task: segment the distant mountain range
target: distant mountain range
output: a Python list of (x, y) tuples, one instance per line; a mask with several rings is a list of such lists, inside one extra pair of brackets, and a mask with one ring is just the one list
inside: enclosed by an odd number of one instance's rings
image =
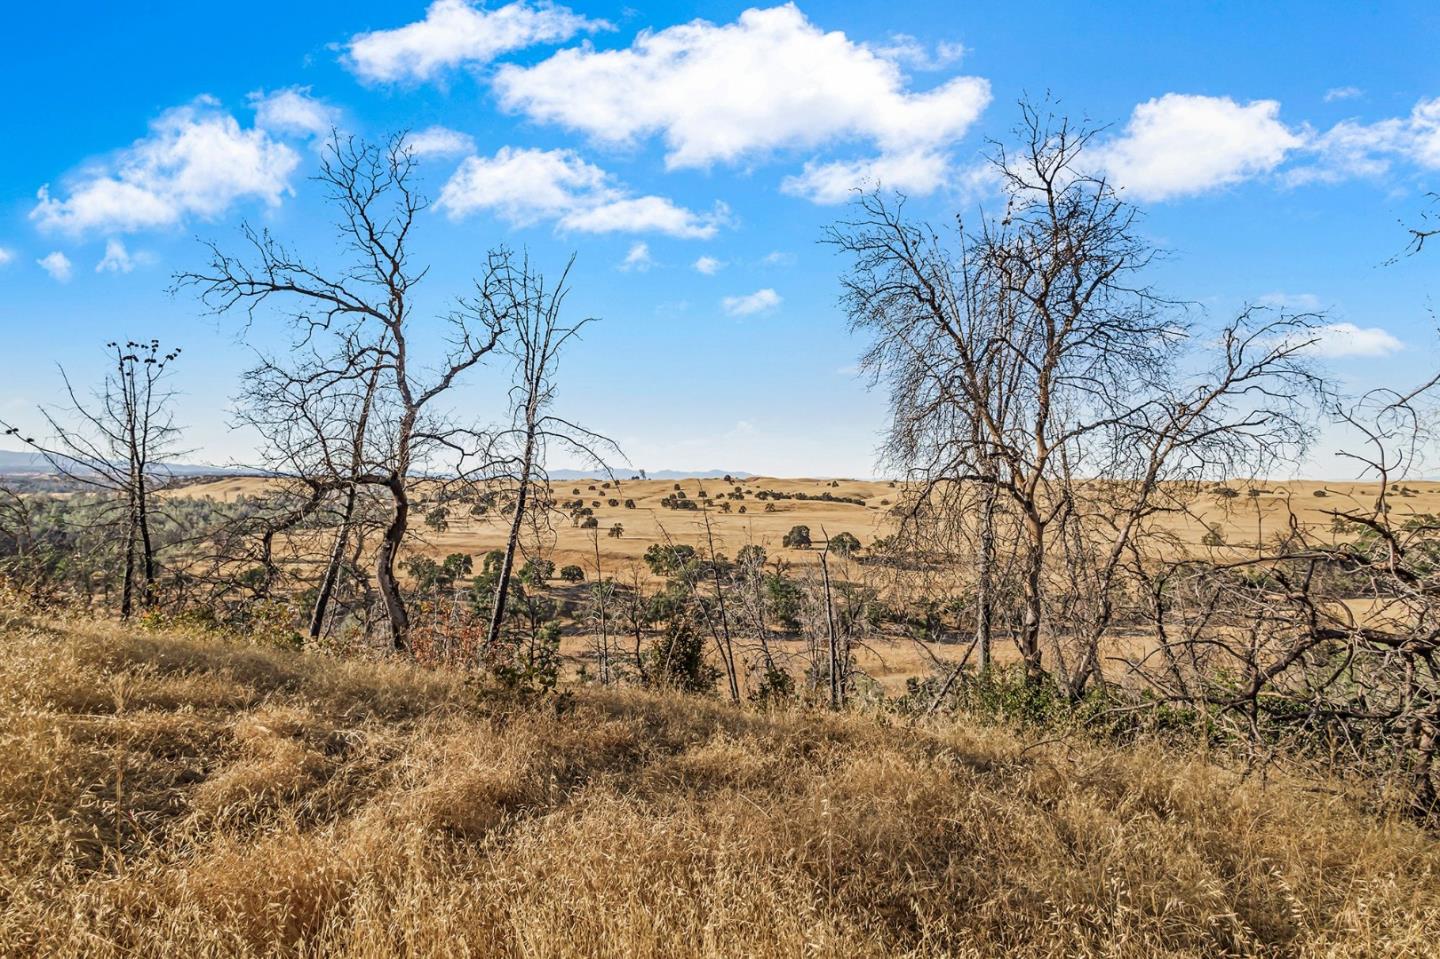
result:
[[(0, 475), (45, 475), (55, 472), (41, 454), (28, 451), (0, 450)], [(226, 467), (201, 464), (177, 464), (163, 464), (157, 468), (176, 476), (200, 476), (259, 475), (264, 471), (239, 467)], [(707, 471), (658, 470), (645, 472), (648, 478), (659, 480), (698, 479), (717, 479), (727, 475), (742, 479), (752, 478), (755, 474), (742, 471), (711, 470)], [(561, 469), (550, 471), (550, 477), (555, 480), (602, 479), (601, 472)], [(614, 474), (624, 480), (639, 474), (639, 470), (615, 469)]]
[[(53, 468), (41, 454), (27, 451), (0, 450), (0, 475), (27, 476), (51, 474), (55, 472)], [(167, 464), (157, 464), (156, 469), (180, 476), (233, 475), (250, 475), (259, 471), (237, 467), (224, 467), (201, 464)]]

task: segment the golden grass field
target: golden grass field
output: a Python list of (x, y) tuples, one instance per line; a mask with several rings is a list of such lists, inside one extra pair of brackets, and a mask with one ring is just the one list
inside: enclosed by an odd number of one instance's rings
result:
[[(885, 481), (839, 480), (835, 487), (828, 479), (755, 477), (728, 484), (712, 479), (621, 481), (604, 488), (605, 479), (555, 481), (550, 486), (557, 503), (582, 498), (598, 519), (597, 530), (581, 529), (557, 515), (544, 552), (556, 565), (579, 564), (588, 579), (595, 579), (597, 543), (601, 575), (625, 582), (659, 583), (641, 560), (649, 545), (670, 541), (705, 548), (705, 521), (700, 512), (670, 510), (659, 505), (678, 486), (693, 500), (704, 491), (716, 498), (738, 486), (747, 492), (743, 502), (732, 501), (729, 514), (713, 508), (707, 513), (717, 549), (731, 557), (748, 542), (764, 546), (768, 557), (802, 569), (817, 562), (825, 533), (851, 532), (865, 546), (896, 529), (892, 508), (903, 491)], [(1323, 537), (1331, 534), (1332, 510), (1366, 512), (1373, 509), (1380, 487), (1375, 483), (1301, 480), (1228, 484), (1241, 495), (1229, 497), (1206, 491), (1195, 501), (1193, 514), (1168, 516), (1161, 522), (1178, 549), (1202, 552), (1207, 532), (1217, 530), (1225, 544), (1219, 551), (1237, 550), (1284, 533), (1292, 521)], [(909, 640), (877, 635), (855, 650), (856, 669), (890, 696), (904, 693), (908, 679), (930, 675), (936, 666), (932, 654), (951, 662), (963, 654), (963, 647), (937, 647), (928, 652)], [(419, 528), (410, 549), (439, 559), (454, 551), (479, 555), (503, 547), (507, 526), (498, 519), (476, 519), (457, 511), (445, 533)], [(1440, 511), (1440, 483), (1414, 482), (1390, 487), (1391, 516), (1397, 518)], [(261, 493), (271, 481), (254, 477), (229, 477), (186, 486), (175, 495), (212, 497), (222, 500)], [(587, 662), (593, 672), (595, 638), (576, 626), (562, 636), (561, 651), (571, 675)], [(809, 652), (804, 639), (774, 637), (771, 646), (781, 663), (803, 664)], [(761, 490), (861, 498), (866, 505), (791, 499), (759, 501), (753, 494)], [(816, 549), (783, 548), (780, 540), (793, 525), (809, 525)], [(1019, 658), (1010, 645), (999, 643), (994, 654), (1001, 663)], [(1128, 653), (1146, 648), (1145, 637), (1127, 637)], [(758, 645), (741, 641), (746, 660), (758, 660)], [(624, 536), (613, 539), (606, 533), (614, 522), (624, 525)], [(633, 498), (634, 510), (622, 505)]]
[(739, 711), (713, 698), (582, 688), (528, 705), (466, 683), (460, 675), (403, 665), (263, 649), (195, 634), (139, 632), (0, 609), (0, 953), (8, 957), (345, 956), (385, 957), (1014, 956), (1432, 956), (1440, 931), (1440, 841), (1410, 824), (1361, 811), (1339, 782), (1252, 775), (1184, 746), (1090, 747), (945, 719), (911, 728), (882, 715)]
[[(693, 500), (704, 490), (717, 499), (737, 485), (748, 492), (743, 502), (732, 502), (730, 514), (713, 508), (708, 513), (717, 549), (732, 557), (747, 542), (764, 546), (768, 555), (797, 565), (816, 562), (817, 550), (783, 548), (781, 538), (794, 525), (808, 525), (817, 548), (823, 543), (822, 533), (852, 532), (864, 546), (894, 531), (895, 521), (890, 512), (902, 491), (884, 481), (831, 480), (757, 477), (724, 484), (721, 480), (621, 481), (604, 490), (603, 479), (555, 481), (550, 485), (557, 502), (582, 498), (598, 518), (597, 530), (582, 530), (560, 515), (554, 523), (554, 541), (547, 553), (559, 567), (573, 562), (593, 575), (597, 532), (603, 575), (613, 576), (639, 562), (649, 545), (667, 540), (701, 546), (706, 533), (700, 512), (665, 509), (659, 503), (678, 486)], [(1210, 493), (1200, 495), (1194, 516), (1167, 520), (1182, 545), (1198, 550), (1211, 526), (1219, 530), (1226, 544), (1252, 543), (1284, 531), (1291, 518), (1317, 533), (1327, 531), (1332, 521), (1326, 510), (1367, 511), (1373, 507), (1380, 487), (1374, 483), (1299, 480), (1287, 482), (1230, 483), (1241, 496), (1227, 499)], [(444, 534), (418, 529), (414, 550), (441, 558), (452, 551), (478, 555), (503, 546), (507, 529), (503, 521), (456, 515)], [(1440, 482), (1414, 482), (1390, 488), (1390, 505), (1394, 517), (1440, 512)], [(221, 500), (260, 493), (270, 481), (254, 477), (229, 477), (185, 486), (177, 495), (208, 496)], [(752, 493), (762, 490), (862, 498), (865, 506), (810, 500), (758, 501)], [(615, 522), (624, 525), (624, 535), (616, 540), (606, 533)], [(625, 499), (634, 499), (636, 509), (623, 508)], [(766, 501), (774, 504), (775, 512), (765, 512)], [(622, 506), (607, 506), (609, 499), (618, 499)]]

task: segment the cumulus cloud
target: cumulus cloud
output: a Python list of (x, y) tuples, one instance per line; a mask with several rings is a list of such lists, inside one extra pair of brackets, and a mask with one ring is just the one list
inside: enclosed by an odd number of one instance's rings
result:
[(210, 98), (202, 98), (191, 104), (168, 110), (152, 123), (150, 134), (101, 163), (83, 169), (70, 179), (63, 199), (52, 194), (48, 184), (38, 191), (38, 202), (28, 215), (41, 229), (78, 235), (91, 232), (126, 232), (177, 225), (188, 216), (215, 217), (239, 200), (254, 199), (275, 206), (289, 189), (289, 178), (300, 162), (296, 151), (260, 128), (245, 129)]
[(462, 155), (473, 152), (475, 146), (473, 138), (468, 135), (443, 126), (435, 125), (410, 133), (406, 139), (406, 144), (413, 155), (417, 157)]
[(54, 251), (36, 261), (52, 278), (59, 282), (64, 283), (70, 281), (72, 274), (72, 263), (64, 253), (59, 251)]
[(1291, 171), (1289, 178), (1292, 183), (1333, 182), (1354, 177), (1382, 176), (1390, 171), (1395, 161), (1409, 162), (1425, 170), (1440, 170), (1440, 97), (1419, 100), (1407, 117), (1388, 118), (1371, 123), (1349, 120), (1340, 122), (1314, 140), (1310, 147), (1317, 158), (1313, 164)]
[(608, 143), (628, 143), (656, 135), (665, 142), (667, 166), (673, 169), (746, 162), (780, 150), (815, 149), (835, 143), (864, 142), (883, 157), (934, 153), (964, 135), (991, 99), (988, 82), (978, 77), (955, 77), (927, 91), (912, 91), (896, 58), (813, 25), (794, 5), (747, 10), (733, 23), (718, 25), (701, 20), (640, 34), (628, 49), (599, 51), (587, 46), (563, 50), (534, 66), (502, 65), (494, 82), (502, 106), (538, 121), (556, 124)]
[(703, 239), (713, 236), (729, 214), (722, 203), (710, 214), (697, 214), (664, 197), (648, 196), (615, 198), (573, 211), (563, 216), (559, 222), (562, 227), (593, 233), (628, 232), (656, 232), (678, 237)]
[(710, 214), (699, 214), (660, 196), (633, 196), (605, 171), (568, 150), (518, 149), (504, 146), (492, 157), (469, 156), (442, 188), (437, 205), (455, 219), (479, 211), (491, 211), (519, 226), (552, 219), (563, 229), (594, 233), (629, 232), (656, 232), (684, 238), (707, 238), (714, 235), (728, 214), (721, 204)]
[(95, 268), (96, 272), (130, 273), (134, 268), (135, 260), (130, 254), (123, 242), (117, 239), (112, 239), (107, 241), (104, 255)]
[(347, 45), (344, 63), (361, 79), (374, 82), (425, 82), (448, 70), (466, 64), (485, 64), (505, 53), (534, 45), (563, 42), (580, 33), (612, 28), (606, 21), (590, 20), (560, 5), (520, 0), (490, 10), (469, 0), (436, 0), (427, 9), (425, 19), (394, 29), (355, 34)]
[(654, 261), (650, 254), (648, 244), (644, 242), (636, 242), (630, 248), (620, 266), (621, 271), (633, 271), (644, 272), (654, 265)]
[(262, 90), (249, 94), (249, 100), (256, 113), (256, 127), (284, 135), (324, 137), (340, 126), (340, 110), (311, 95), (309, 87), (291, 87), (269, 93)]
[[(1440, 97), (1419, 100), (1408, 116), (1387, 118), (1369, 123), (1347, 119), (1320, 133), (1307, 125), (1291, 128), (1279, 119), (1279, 103), (1270, 99), (1241, 104), (1230, 98), (1170, 93), (1137, 106), (1120, 136), (1099, 146), (1093, 158), (1119, 188), (1135, 199), (1157, 201), (1202, 193), (1273, 173), (1279, 181), (1290, 186), (1388, 175), (1397, 163), (1406, 163), (1427, 171), (1440, 169)], [(1347, 99), (1360, 91), (1342, 87), (1328, 95), (1326, 100)]]
[(714, 275), (725, 266), (723, 262), (709, 255), (702, 255), (696, 259), (692, 265), (695, 270), (705, 275)]
[(830, 205), (846, 202), (856, 191), (881, 187), (906, 193), (923, 195), (932, 192), (948, 180), (951, 174), (950, 161), (944, 154), (923, 150), (848, 162), (844, 161), (823, 163), (807, 162), (800, 174), (786, 177), (781, 184), (782, 192), (803, 197), (817, 203)]
[(146, 265), (155, 262), (154, 255), (143, 250), (131, 252), (121, 240), (112, 238), (107, 240), (103, 257), (96, 265), (95, 272), (129, 273), (137, 266)]
[(1140, 200), (1163, 200), (1205, 192), (1275, 170), (1293, 150), (1303, 147), (1306, 138), (1278, 120), (1279, 102), (1263, 99), (1243, 105), (1230, 98), (1170, 93), (1137, 106), (1119, 137), (1100, 146), (1096, 159), (1118, 187)]
[(747, 316), (769, 311), (777, 308), (783, 299), (774, 290), (767, 287), (750, 294), (741, 296), (727, 296), (722, 301), (722, 308), (728, 314), (734, 316)]
[(1347, 321), (1320, 326), (1315, 332), (1316, 341), (1309, 349), (1314, 355), (1326, 358), (1341, 358), (1362, 357), (1371, 358), (1388, 356), (1403, 349), (1403, 343), (1389, 332), (1379, 327), (1360, 327)]

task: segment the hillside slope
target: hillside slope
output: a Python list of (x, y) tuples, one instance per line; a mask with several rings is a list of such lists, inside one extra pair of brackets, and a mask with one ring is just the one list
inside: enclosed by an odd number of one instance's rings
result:
[(1191, 756), (1144, 748), (1110, 751), (1025, 742), (1011, 733), (952, 724), (919, 731), (874, 718), (738, 712), (707, 699), (587, 688), (527, 706), (448, 676), (397, 664), (341, 662), (175, 634), (143, 634), (95, 624), (42, 624), (17, 614), (0, 614), (0, 946), (6, 955), (703, 956), (1057, 955), (1424, 955), (1440, 935), (1440, 843), (1405, 823), (1376, 821), (1326, 791), (1272, 777), (1267, 785)]

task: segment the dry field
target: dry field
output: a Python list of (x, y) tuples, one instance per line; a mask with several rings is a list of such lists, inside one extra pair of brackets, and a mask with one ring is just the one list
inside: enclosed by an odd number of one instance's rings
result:
[(133, 632), (0, 610), (0, 953), (9, 956), (563, 957), (568, 956), (1431, 956), (1440, 931), (1440, 842), (1411, 825), (1360, 812), (1339, 783), (1246, 775), (1198, 752), (1155, 745), (1115, 748), (1042, 741), (954, 720), (911, 729), (883, 716), (742, 712), (709, 698), (583, 688), (527, 706), (439, 671), (254, 648), (196, 635)]
[[(729, 484), (710, 479), (623, 481), (604, 488), (605, 479), (554, 481), (551, 488), (557, 502), (583, 499), (599, 519), (597, 530), (583, 530), (558, 515), (544, 553), (559, 567), (574, 563), (595, 579), (597, 544), (601, 574), (625, 582), (658, 584), (641, 559), (649, 545), (669, 541), (704, 548), (706, 530), (701, 512), (666, 509), (659, 502), (680, 487), (692, 500), (705, 491), (716, 499), (738, 487), (746, 492), (744, 501), (730, 501), (731, 513), (711, 509), (708, 515), (717, 550), (731, 556), (749, 542), (764, 546), (768, 557), (801, 569), (818, 561), (819, 550), (783, 548), (780, 540), (793, 525), (809, 525), (817, 548), (823, 543), (823, 533), (851, 532), (865, 546), (895, 530), (891, 511), (901, 491), (887, 482), (823, 479), (754, 477)], [(1292, 521), (1321, 536), (1330, 536), (1331, 510), (1365, 512), (1373, 508), (1379, 488), (1375, 483), (1307, 481), (1230, 483), (1239, 496), (1208, 492), (1198, 498), (1193, 515), (1166, 518), (1165, 527), (1179, 550), (1217, 551), (1203, 543), (1208, 532), (1216, 530), (1225, 544), (1217, 552), (1235, 551), (1284, 533)], [(908, 679), (931, 674), (933, 657), (910, 640), (875, 637), (856, 651), (856, 668), (889, 695), (904, 693)], [(411, 548), (439, 559), (454, 551), (479, 555), (503, 546), (507, 528), (503, 522), (456, 515), (445, 533), (420, 529)], [(1390, 508), (1394, 517), (1440, 512), (1440, 483), (1414, 482), (1390, 488)], [(177, 495), (214, 497), (223, 500), (261, 493), (269, 481), (252, 477), (229, 477), (187, 486)], [(570, 627), (562, 638), (561, 650), (570, 674), (594, 659), (595, 638)], [(762, 490), (864, 499), (865, 505), (807, 500), (758, 500), (754, 494)], [(778, 637), (771, 644), (781, 662), (803, 663), (809, 652), (804, 640)], [(964, 647), (936, 647), (931, 652), (948, 661), (960, 657)], [(1001, 642), (995, 652), (1000, 662), (1019, 659), (1012, 647)], [(1131, 654), (1149, 647), (1145, 636), (1123, 639)], [(606, 533), (614, 522), (624, 525), (624, 536), (611, 539)], [(624, 508), (626, 499), (635, 500), (635, 509)]]
[[(703, 520), (699, 511), (675, 511), (659, 504), (679, 486), (688, 498), (697, 499), (703, 489), (717, 499), (737, 486), (748, 491), (744, 501), (731, 501), (731, 514), (713, 508), (709, 513), (717, 548), (731, 556), (746, 543), (762, 544), (770, 555), (798, 563), (813, 562), (813, 551), (782, 548), (781, 539), (794, 524), (808, 525), (817, 544), (823, 528), (832, 535), (849, 531), (865, 545), (892, 530), (887, 508), (895, 503), (898, 491), (887, 483), (843, 480), (833, 488), (830, 480), (753, 478), (725, 485), (722, 480), (620, 481), (602, 489), (603, 479), (556, 481), (550, 485), (557, 503), (582, 498), (598, 520), (597, 530), (583, 530), (561, 515), (554, 517), (554, 542), (547, 545), (547, 556), (559, 566), (574, 563), (593, 573), (597, 532), (604, 575), (616, 575), (633, 565), (644, 569), (641, 559), (649, 545), (669, 541), (699, 545), (704, 538)], [(489, 550), (503, 547), (508, 529), (505, 521), (456, 515), (444, 534), (418, 528), (416, 550), (441, 558), (454, 551), (479, 556)], [(269, 480), (241, 476), (186, 486), (178, 495), (212, 497), (222, 500), (261, 493)], [(797, 500), (759, 501), (753, 494), (763, 490), (866, 499), (866, 505)], [(611, 539), (607, 531), (615, 522), (624, 525), (624, 536)], [(634, 500), (635, 509), (624, 508), (625, 500)], [(766, 502), (773, 503), (774, 512), (765, 512)], [(614, 498), (620, 505), (607, 505)]]
[[(559, 567), (573, 562), (593, 574), (597, 533), (604, 576), (616, 575), (637, 565), (650, 544), (669, 541), (701, 546), (705, 537), (704, 519), (698, 511), (675, 511), (659, 505), (678, 486), (693, 500), (704, 490), (717, 500), (737, 486), (747, 492), (742, 502), (731, 501), (731, 513), (710, 509), (709, 517), (717, 549), (732, 557), (739, 547), (751, 543), (765, 546), (768, 556), (798, 565), (816, 562), (816, 550), (784, 549), (780, 540), (793, 525), (807, 525), (817, 546), (823, 542), (823, 534), (853, 533), (864, 546), (895, 530), (890, 510), (902, 491), (884, 482), (822, 479), (753, 477), (725, 485), (722, 480), (622, 481), (602, 489), (603, 479), (556, 481), (551, 486), (556, 501), (583, 499), (598, 519), (598, 530), (583, 530), (556, 516), (553, 545), (546, 551)], [(1301, 480), (1286, 482), (1230, 483), (1239, 496), (1201, 495), (1193, 515), (1167, 521), (1182, 547), (1200, 551), (1207, 531), (1217, 529), (1226, 544), (1239, 545), (1269, 539), (1287, 528), (1292, 516), (1301, 526), (1324, 534), (1333, 521), (1327, 510), (1372, 510), (1379, 488), (1375, 483)], [(503, 522), (456, 515), (444, 534), (418, 529), (415, 550), (441, 558), (452, 551), (478, 555), (503, 546), (507, 529)], [(1440, 513), (1440, 482), (1413, 482), (1391, 487), (1390, 502), (1393, 517)], [(261, 493), (269, 480), (240, 476), (187, 485), (177, 495), (227, 499)], [(757, 500), (753, 494), (763, 490), (864, 499), (865, 506), (813, 500)], [(616, 540), (606, 533), (615, 522), (624, 525), (624, 535)], [(622, 506), (626, 499), (634, 499), (634, 510)], [(622, 505), (608, 506), (612, 498)]]

